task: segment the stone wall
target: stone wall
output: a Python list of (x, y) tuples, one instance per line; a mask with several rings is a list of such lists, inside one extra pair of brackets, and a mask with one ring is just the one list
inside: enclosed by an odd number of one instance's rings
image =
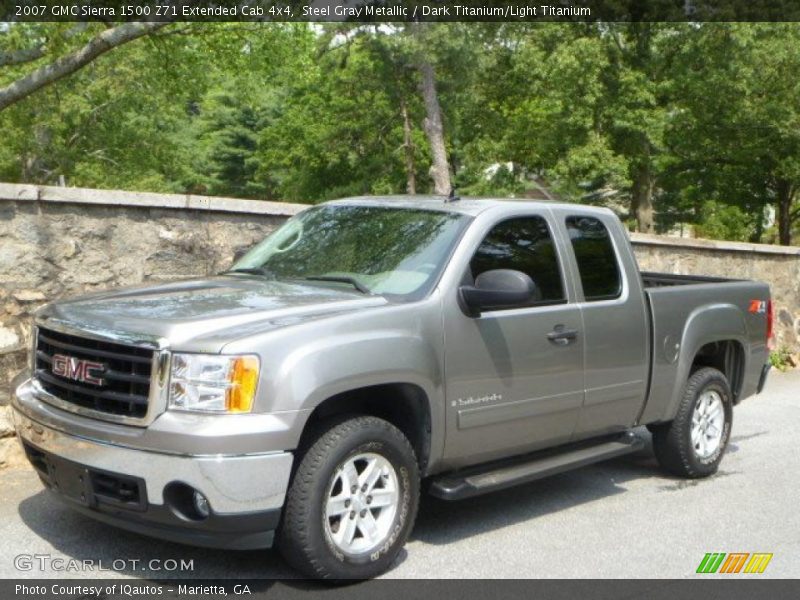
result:
[(733, 242), (678, 238), (633, 233), (631, 239), (641, 270), (646, 271), (717, 276), (731, 278), (760, 280), (769, 283), (774, 307), (776, 346), (787, 346), (794, 354), (800, 350), (800, 248)]
[[(0, 405), (8, 398), (8, 381), (24, 367), (29, 340), (30, 314), (46, 301), (103, 288), (215, 273), (229, 266), (235, 252), (248, 247), (305, 206), (247, 200), (0, 184)], [(631, 235), (641, 267), (646, 270), (717, 275), (761, 279), (772, 283), (777, 310), (780, 341), (796, 349), (800, 332), (800, 248), (781, 248), (770, 246)]]
[(289, 216), (306, 207), (298, 205), (228, 199), (10, 185), (0, 185), (0, 404), (8, 400), (8, 383), (25, 365), (29, 344), (30, 314), (47, 301), (104, 288), (216, 273), (228, 267), (236, 251), (252, 246)]

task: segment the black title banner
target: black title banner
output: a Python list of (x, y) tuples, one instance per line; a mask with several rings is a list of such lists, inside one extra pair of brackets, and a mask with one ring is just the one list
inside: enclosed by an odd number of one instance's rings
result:
[(713, 599), (738, 600), (767, 598), (778, 600), (797, 598), (798, 584), (793, 580), (733, 579), (703, 580), (695, 578), (679, 580), (395, 580), (384, 579), (341, 586), (332, 586), (310, 581), (240, 580), (137, 580), (83, 579), (51, 580), (0, 580), (0, 598), (21, 600), (154, 600), (307, 600), (311, 599), (328, 600), (423, 600), (439, 598), (466, 600), (542, 598), (548, 600), (572, 600), (576, 598), (590, 598), (597, 600), (641, 599), (645, 600), (674, 600), (678, 598), (708, 597)]
[(616, 22), (657, 21), (800, 21), (800, 2), (796, 0), (452, 0), (22, 0), (0, 0), (0, 21), (37, 22), (120, 21), (245, 22), (271, 21), (276, 22), (300, 21), (313, 22), (534, 22), (539, 21)]

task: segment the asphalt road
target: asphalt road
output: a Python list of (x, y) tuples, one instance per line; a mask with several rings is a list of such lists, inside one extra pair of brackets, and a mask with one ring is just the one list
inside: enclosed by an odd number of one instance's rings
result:
[[(691, 578), (706, 552), (769, 552), (775, 555), (762, 577), (800, 577), (800, 512), (797, 505), (800, 486), (800, 373), (773, 373), (764, 393), (746, 401), (735, 410), (732, 441), (718, 476), (702, 481), (682, 481), (660, 472), (650, 450), (499, 493), (455, 504), (424, 497), (415, 531), (399, 561), (386, 577), (404, 578)], [(186, 576), (217, 578), (268, 578), (293, 576), (275, 552), (237, 552), (200, 549), (154, 540), (108, 527), (66, 510), (43, 491), (33, 471), (27, 468), (0, 472), (0, 578), (29, 577), (143, 577)], [(142, 561), (119, 571), (65, 572), (37, 568), (22, 573), (15, 568), (15, 555), (47, 554), (58, 558), (100, 561), (107, 566), (117, 559)], [(150, 559), (193, 559), (193, 572), (169, 573), (147, 569)]]

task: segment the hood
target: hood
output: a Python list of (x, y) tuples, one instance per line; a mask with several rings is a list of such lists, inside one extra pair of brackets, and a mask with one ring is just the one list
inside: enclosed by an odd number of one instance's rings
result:
[(53, 303), (43, 308), (37, 316), (44, 327), (50, 319), (78, 329), (99, 333), (107, 332), (135, 339), (136, 334), (166, 338), (173, 348), (206, 338), (214, 341), (213, 346), (204, 351), (218, 351), (225, 343), (259, 332), (333, 314), (386, 305), (387, 301), (382, 296), (369, 296), (343, 288), (282, 281), (270, 281), (256, 276), (229, 275), (164, 284), (124, 288), (92, 294)]

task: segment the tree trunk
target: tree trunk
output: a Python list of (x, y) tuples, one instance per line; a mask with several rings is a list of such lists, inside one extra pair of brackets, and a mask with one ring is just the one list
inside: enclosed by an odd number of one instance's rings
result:
[(434, 183), (434, 193), (442, 195), (448, 195), (452, 189), (450, 177), (450, 172), (445, 143), (441, 111), (436, 86), (434, 67), (428, 62), (422, 59), (418, 67), (421, 77), (421, 89), (426, 111), (426, 117), (424, 121), (424, 127), (431, 149), (433, 163), (429, 171)]
[(64, 77), (73, 73), (94, 60), (101, 55), (115, 48), (152, 32), (168, 24), (164, 22), (131, 22), (104, 31), (98, 35), (81, 48), (58, 59), (54, 62), (44, 66), (0, 89), (0, 111), (28, 96), (42, 88), (55, 82)]
[(777, 217), (779, 244), (787, 246), (791, 244), (791, 229), (792, 221), (791, 208), (794, 192), (791, 185), (788, 181), (780, 179), (777, 183), (776, 187), (777, 195)]
[(645, 139), (643, 156), (639, 157), (639, 163), (634, 167), (631, 205), (632, 212), (636, 220), (636, 228), (639, 233), (654, 233), (654, 220), (653, 195), (655, 184), (651, 166), (649, 141)]
[(403, 145), (405, 160), (405, 167), (407, 178), (406, 190), (408, 194), (416, 194), (416, 170), (414, 152), (415, 149), (413, 144), (411, 123), (409, 117), (406, 103), (402, 100), (401, 107), (401, 112), (403, 120), (403, 127), (404, 141)]

